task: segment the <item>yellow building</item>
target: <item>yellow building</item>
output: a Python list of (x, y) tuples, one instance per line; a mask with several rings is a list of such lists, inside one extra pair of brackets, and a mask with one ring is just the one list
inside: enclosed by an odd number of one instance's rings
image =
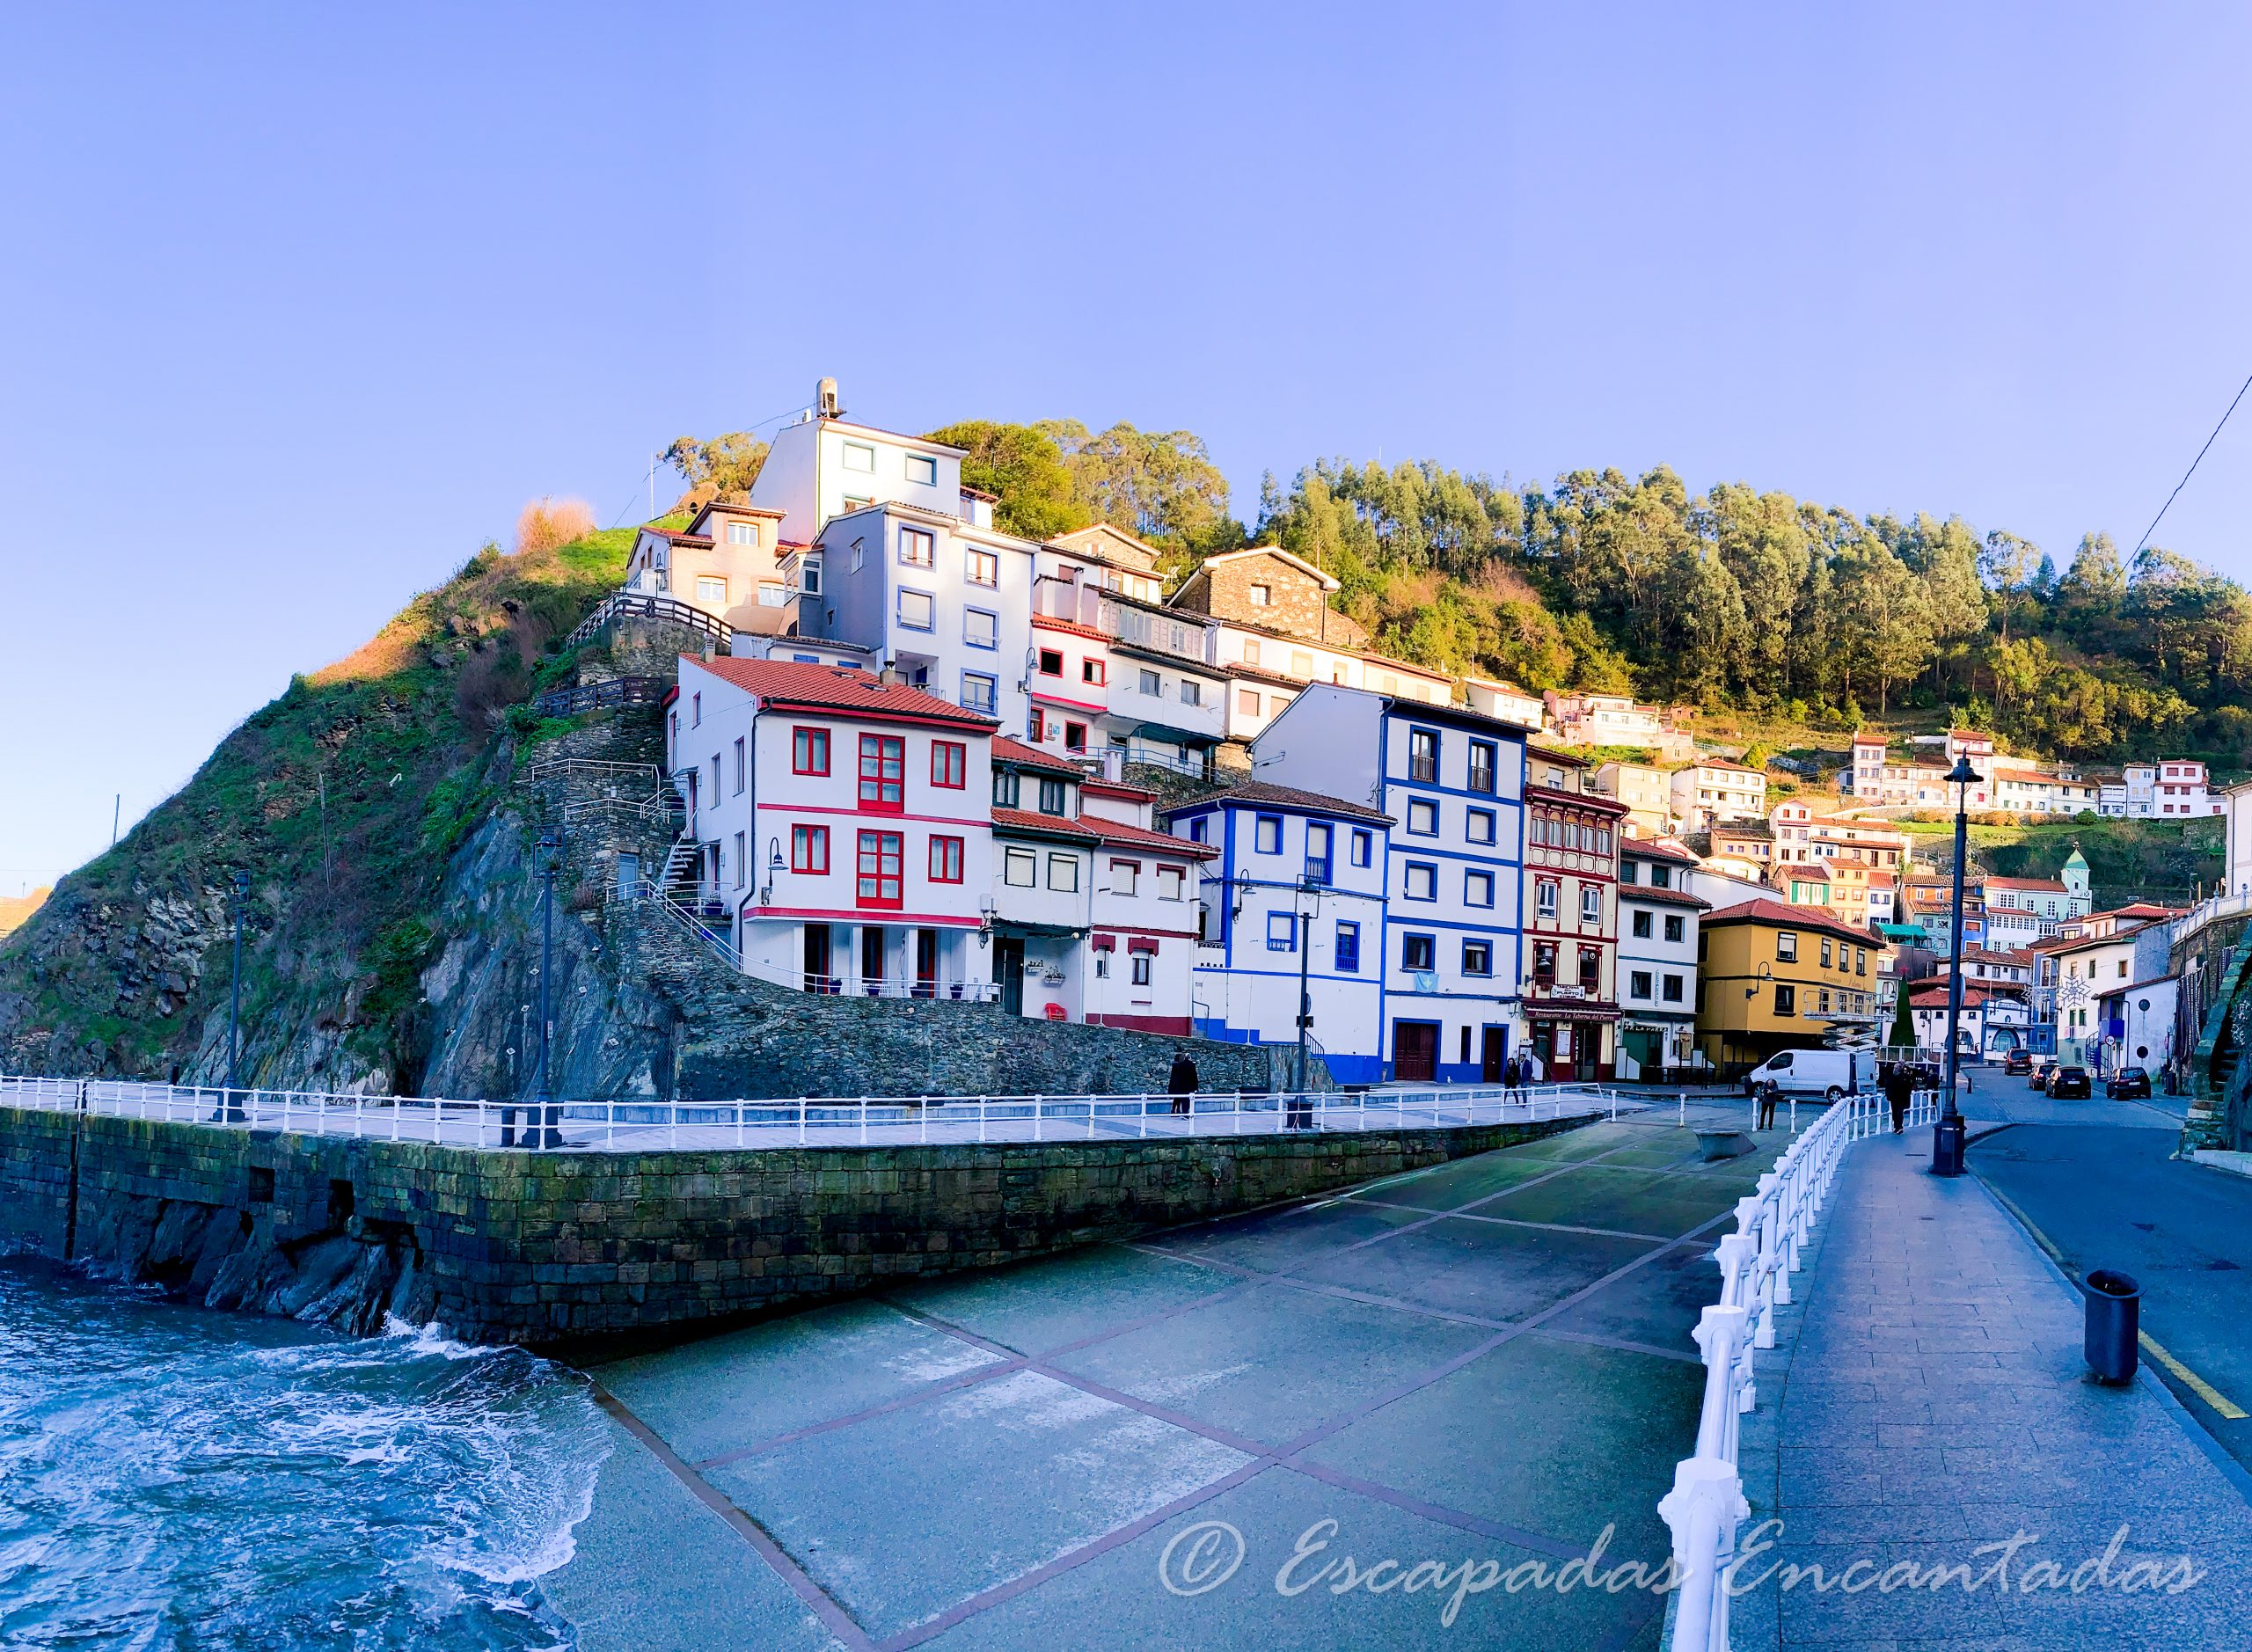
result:
[(1727, 1075), (1739, 1074), (1786, 1048), (1823, 1048), (1829, 1032), (1875, 1027), (1881, 949), (1871, 935), (1840, 922), (1825, 910), (1758, 899), (1705, 915), (1700, 925), (1697, 1042), (1707, 1060)]

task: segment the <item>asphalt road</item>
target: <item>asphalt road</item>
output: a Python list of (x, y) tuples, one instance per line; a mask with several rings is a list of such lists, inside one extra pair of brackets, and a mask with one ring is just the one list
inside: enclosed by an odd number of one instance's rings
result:
[(2241, 1465), (2252, 1469), (2252, 1416), (2226, 1414), (2252, 1411), (2252, 1179), (2169, 1159), (2178, 1139), (2171, 1130), (2098, 1125), (2016, 1124), (1982, 1140), (1975, 1138), (1968, 1154), (1970, 1168), (2010, 1203), (2076, 1279), (2095, 1267), (2124, 1270), (2142, 1285), (2141, 1327), (2190, 1377), (2168, 1366), (2146, 1342), (2143, 1354), (2190, 1413)]

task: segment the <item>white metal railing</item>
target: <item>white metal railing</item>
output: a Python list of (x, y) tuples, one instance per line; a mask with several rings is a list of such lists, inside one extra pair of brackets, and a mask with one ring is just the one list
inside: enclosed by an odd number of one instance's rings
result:
[[(1774, 1347), (1773, 1312), (1792, 1303), (1790, 1282), (1846, 1146), (1891, 1127), (1889, 1105), (1882, 1096), (1854, 1094), (1829, 1105), (1735, 1208), (1736, 1229), (1717, 1241), (1715, 1258), (1722, 1276), (1718, 1302), (1705, 1308), (1693, 1335), (1702, 1354), (1706, 1380), (1693, 1455), (1678, 1463), (1673, 1488), (1657, 1505), (1671, 1533), (1675, 1599), (1668, 1652), (1728, 1652), (1730, 1595), (1726, 1581), (1738, 1525), (1750, 1514), (1737, 1468), (1738, 1417), (1755, 1408), (1754, 1350)], [(1905, 1123), (1930, 1123), (1939, 1114), (1939, 1092), (1925, 1091), (1912, 1094)]]
[(2252, 890), (2210, 895), (2169, 923), (2168, 935), (2168, 946), (2177, 945), (2218, 918), (2238, 914), (2252, 909)]
[(583, 758), (544, 759), (530, 765), (525, 783), (532, 785), (578, 777), (614, 784), (629, 782), (662, 790), (664, 776), (656, 764), (643, 763), (624, 763)]
[(1320, 1092), (885, 1097), (797, 1097), (687, 1101), (560, 1100), (546, 1103), (169, 1085), (127, 1081), (0, 1076), (0, 1105), (314, 1136), (430, 1143), (471, 1149), (539, 1147), (584, 1151), (1110, 1140), (1278, 1134), (1294, 1131), (1365, 1132), (1609, 1117), (1643, 1105), (1597, 1086), (1508, 1091), (1499, 1086), (1352, 1093)]

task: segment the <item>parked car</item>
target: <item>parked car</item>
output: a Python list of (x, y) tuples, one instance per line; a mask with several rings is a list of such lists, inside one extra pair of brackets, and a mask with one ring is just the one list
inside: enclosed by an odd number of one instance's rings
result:
[(1782, 1051), (1745, 1075), (1746, 1093), (1754, 1094), (1772, 1086), (1781, 1095), (1823, 1096), (1833, 1101), (1847, 1094), (1868, 1093), (1875, 1089), (1876, 1061), (1875, 1051), (1805, 1049)]
[(2049, 1076), (2055, 1069), (2054, 1062), (2044, 1064), (2036, 1061), (2029, 1065), (2028, 1071), (2029, 1088), (2046, 1091)]
[(2052, 1099), (2090, 1099), (2093, 1093), (2089, 1074), (2084, 1067), (2058, 1064), (2050, 1069), (2044, 1093)]
[(2109, 1099), (2150, 1098), (2153, 1093), (2149, 1073), (2139, 1066), (2122, 1068), (2106, 1081), (2105, 1093)]
[(2032, 1071), (2032, 1056), (2030, 1051), (2022, 1049), (2015, 1049), (2006, 1053), (2003, 1063), (2003, 1071), (2007, 1076), (2028, 1076)]

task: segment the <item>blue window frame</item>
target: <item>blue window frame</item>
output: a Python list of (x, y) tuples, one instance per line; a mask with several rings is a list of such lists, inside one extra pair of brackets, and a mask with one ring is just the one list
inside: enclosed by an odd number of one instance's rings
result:
[(961, 703), (966, 709), (990, 713), (996, 709), (997, 700), (998, 679), (992, 675), (965, 671), (962, 675)]
[(1372, 832), (1364, 829), (1356, 829), (1352, 834), (1351, 863), (1355, 867), (1369, 867), (1372, 859)]
[(1464, 895), (1466, 904), (1475, 907), (1490, 908), (1495, 905), (1495, 880), (1492, 872), (1471, 869), (1466, 873)]
[(1334, 958), (1336, 969), (1342, 973), (1358, 973), (1360, 959), (1360, 926), (1357, 921), (1339, 920), (1336, 925)]
[(968, 607), (964, 611), (964, 642), (967, 647), (995, 650), (998, 647), (998, 618), (994, 611)]
[(1403, 936), (1401, 967), (1407, 971), (1427, 972), (1436, 969), (1436, 936), (1429, 934), (1408, 933)]
[(1490, 976), (1493, 972), (1493, 947), (1490, 940), (1483, 939), (1466, 939), (1462, 944), (1462, 972), (1468, 976)]
[(1491, 794), (1496, 791), (1495, 778), (1497, 771), (1497, 747), (1495, 742), (1473, 739), (1469, 744), (1469, 760), (1467, 790)]
[(1435, 863), (1409, 862), (1405, 865), (1403, 875), (1403, 899), (1415, 902), (1433, 902), (1437, 900), (1437, 866)]
[(1317, 883), (1327, 884), (1332, 880), (1332, 861), (1333, 828), (1327, 822), (1309, 822), (1306, 828), (1305, 874)]
[(1282, 851), (1282, 821), (1280, 816), (1261, 815), (1255, 818), (1254, 847), (1256, 852), (1263, 854), (1280, 854)]
[(1437, 836), (1439, 830), (1438, 806), (1436, 801), (1426, 799), (1413, 799), (1408, 801), (1405, 826), (1408, 834), (1421, 836)]
[(1295, 951), (1298, 919), (1294, 912), (1278, 911), (1267, 914), (1267, 947), (1270, 951), (1289, 953)]

